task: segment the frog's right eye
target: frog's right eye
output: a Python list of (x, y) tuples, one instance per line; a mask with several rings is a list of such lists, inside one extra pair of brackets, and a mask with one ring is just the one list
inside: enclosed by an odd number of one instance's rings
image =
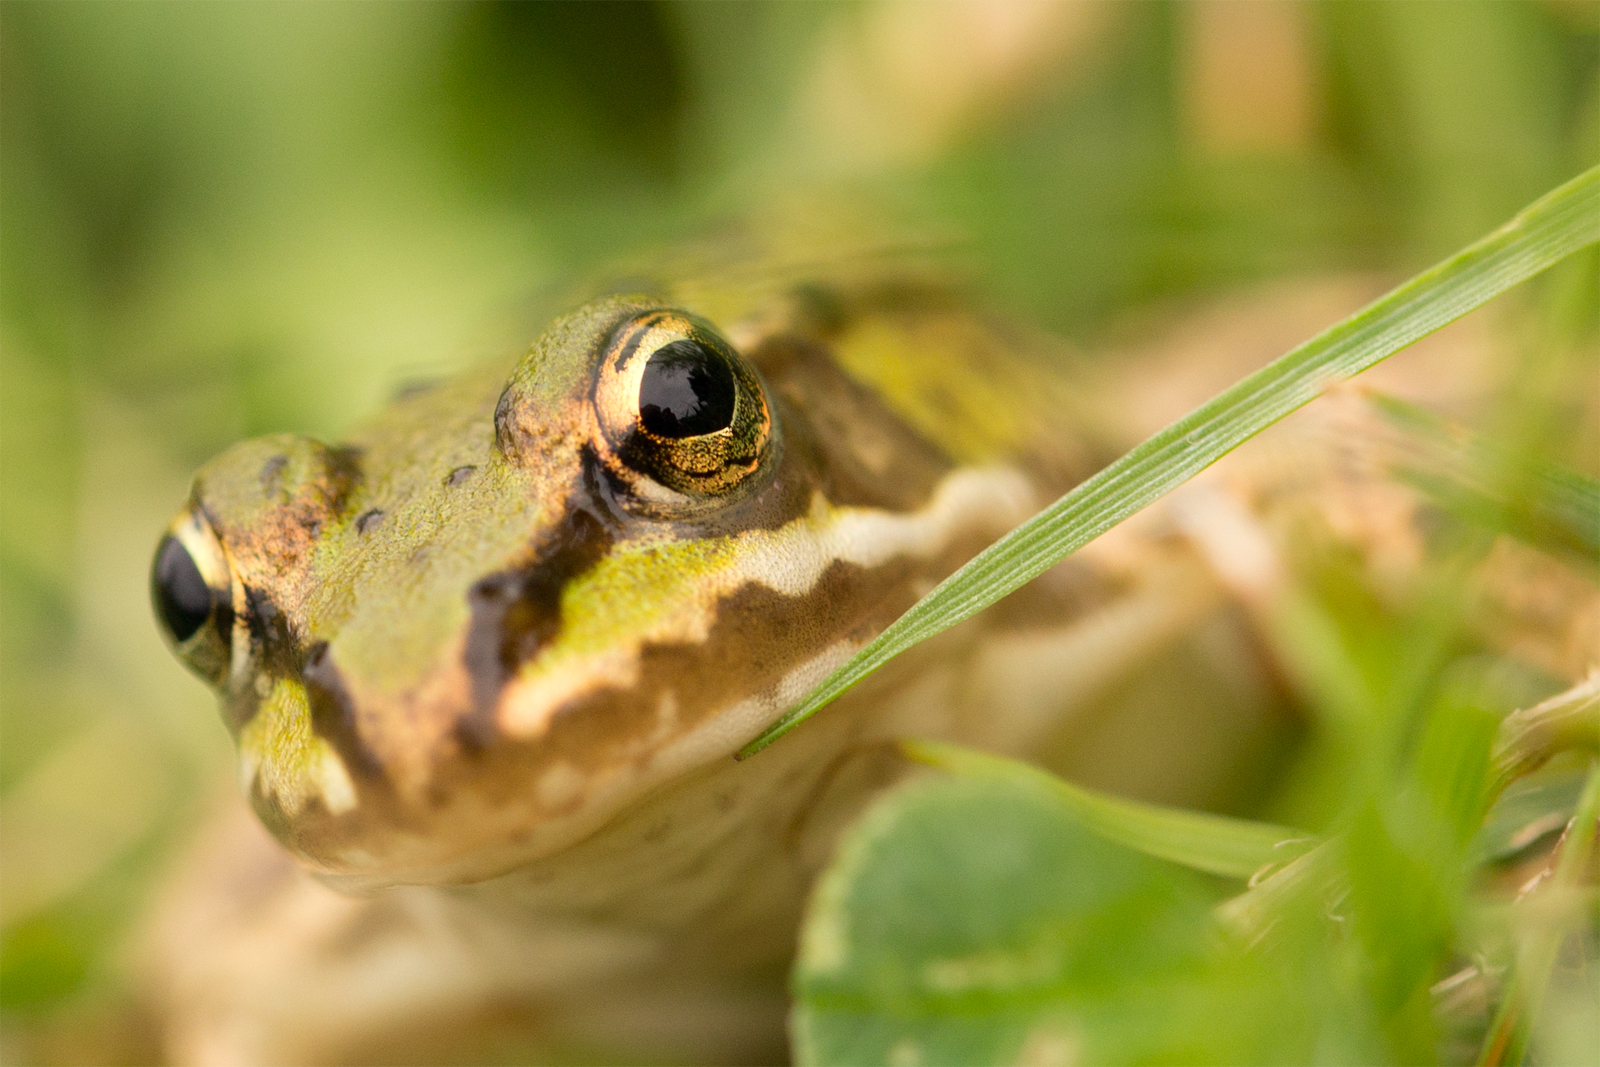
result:
[(215, 685), (226, 676), (230, 660), (233, 623), (231, 584), (226, 557), (208, 522), (192, 507), (182, 513), (158, 545), (151, 571), (151, 596), (162, 631), (180, 658), (199, 676)]
[(677, 309), (659, 309), (636, 314), (617, 327), (601, 355), (593, 397), (602, 435), (601, 452), (612, 474), (629, 487), (635, 509), (662, 517), (685, 517), (711, 510), (759, 487), (773, 466), (778, 439), (773, 410), (758, 372), (708, 322)]

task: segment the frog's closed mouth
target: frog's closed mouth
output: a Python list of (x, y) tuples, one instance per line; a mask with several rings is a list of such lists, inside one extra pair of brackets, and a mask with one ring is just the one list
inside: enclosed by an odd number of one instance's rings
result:
[[(342, 446), (281, 434), (238, 444), (207, 465), (157, 551), (151, 580), (159, 619), (179, 656), (219, 692), (253, 806), (277, 836), (324, 876), (352, 885), (476, 880), (499, 874), (575, 843), (653, 790), (731, 755), (946, 573), (1030, 511), (1041, 489), (1004, 461), (1024, 434), (1007, 422), (974, 444), (959, 389), (978, 378), (937, 375), (955, 350), (997, 381), (1017, 371), (963, 342), (963, 319), (907, 301), (904, 293), (833, 294), (827, 322), (804, 312), (815, 292), (740, 307), (725, 331), (674, 296), (606, 297), (554, 322), (510, 372), (492, 367), (401, 400)], [(960, 422), (969, 440), (940, 440), (945, 418)], [(903, 374), (907, 358), (935, 371), (913, 380)]]

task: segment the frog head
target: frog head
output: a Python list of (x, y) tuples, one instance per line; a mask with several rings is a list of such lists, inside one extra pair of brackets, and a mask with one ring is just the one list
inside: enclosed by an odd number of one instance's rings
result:
[(605, 297), (555, 321), (510, 371), (492, 366), (400, 400), (339, 446), (285, 434), (241, 442), (206, 465), (156, 553), (151, 582), (159, 622), (178, 656), (218, 692), (246, 791), (263, 822), (314, 870), (349, 885), (480, 880), (575, 843), (652, 790), (734, 753), (972, 552), (1026, 514), (1034, 497), (1014, 470), (958, 462), (902, 409), (838, 365), (841, 322), (761, 311), (724, 330), (692, 309), (648, 296)]

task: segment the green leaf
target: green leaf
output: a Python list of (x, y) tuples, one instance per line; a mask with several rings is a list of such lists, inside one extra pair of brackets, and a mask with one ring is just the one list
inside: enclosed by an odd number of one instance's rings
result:
[(1023, 1062), (1120, 1062), (1148, 1058), (1168, 1015), (1157, 991), (1204, 957), (1208, 901), (1200, 881), (1088, 833), (1065, 809), (1035, 788), (999, 780), (925, 779), (890, 793), (851, 831), (817, 888), (802, 935), (793, 981), (798, 1003), (792, 1026), (797, 1060), (815, 1064), (973, 1064)]
[(1216, 882), (1117, 845), (1090, 831), (1074, 812), (1032, 781), (1005, 777), (919, 779), (890, 792), (847, 832), (809, 902), (793, 976), (795, 1059), (802, 1064), (1259, 1063), (1378, 1062), (1388, 1057), (1372, 1017), (1354, 1007), (1331, 959), (1323, 906), (1317, 896), (1303, 893), (1276, 917), (1300, 936), (1279, 937), (1273, 951), (1262, 951), (1227, 933), (1213, 912)]
[(1011, 782), (1049, 797), (1083, 827), (1106, 839), (1154, 857), (1217, 875), (1246, 878), (1270, 864), (1290, 861), (1314, 843), (1305, 834), (1279, 826), (1128, 800), (1076, 786), (1029, 764), (941, 742), (912, 739), (901, 746), (909, 758), (966, 778)]
[(1234, 385), (1148, 439), (979, 554), (920, 601), (808, 695), (805, 700), (739, 752), (743, 758), (766, 746), (901, 652), (981, 611), (1145, 506), (1169, 492), (1249, 438), (1320, 395), (1329, 386), (1357, 374), (1580, 249), (1600, 240), (1600, 169), (1594, 167), (1529, 206), (1506, 225)]

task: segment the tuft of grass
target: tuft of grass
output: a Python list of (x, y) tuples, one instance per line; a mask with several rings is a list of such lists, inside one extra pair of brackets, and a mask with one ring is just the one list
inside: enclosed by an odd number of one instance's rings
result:
[[(1411, 445), (1398, 473), (1463, 521), (1432, 546), (1413, 590), (1384, 601), (1337, 551), (1290, 560), (1281, 589), (1264, 607), (1263, 638), (1312, 722), (1304, 758), (1287, 775), (1290, 820), (1317, 828), (1316, 839), (1278, 825), (1128, 801), (1074, 785), (1021, 762), (931, 741), (902, 742), (907, 756), (949, 773), (892, 790), (845, 834), (808, 907), (792, 979), (794, 1052), (799, 1063), (1234, 1062), (1591, 1062), (1599, 1025), (1592, 867), (1600, 802), (1600, 673), (1545, 700), (1555, 681), (1514, 677), (1515, 658), (1490, 654), (1474, 636), (1473, 579), (1490, 552), (1482, 527), (1562, 557), (1592, 557), (1584, 525), (1599, 503), (1592, 480), (1451, 429), (1421, 413), (1384, 400), (1378, 405)], [(1000, 597), (1121, 515), (1158, 495), (1298, 403), (1600, 236), (1600, 168), (1540, 200), (1508, 225), (1177, 422), (954, 575), (758, 744), (771, 740), (892, 655)]]
[(1165, 495), (1245, 441), (1317, 397), (1331, 385), (1354, 376), (1581, 249), (1600, 241), (1600, 166), (1587, 171), (1534, 202), (1500, 228), (1257, 371), (1152, 436), (989, 547), (936, 587), (738, 754), (745, 759), (766, 747), (902, 652), (983, 610), (1147, 505)]

